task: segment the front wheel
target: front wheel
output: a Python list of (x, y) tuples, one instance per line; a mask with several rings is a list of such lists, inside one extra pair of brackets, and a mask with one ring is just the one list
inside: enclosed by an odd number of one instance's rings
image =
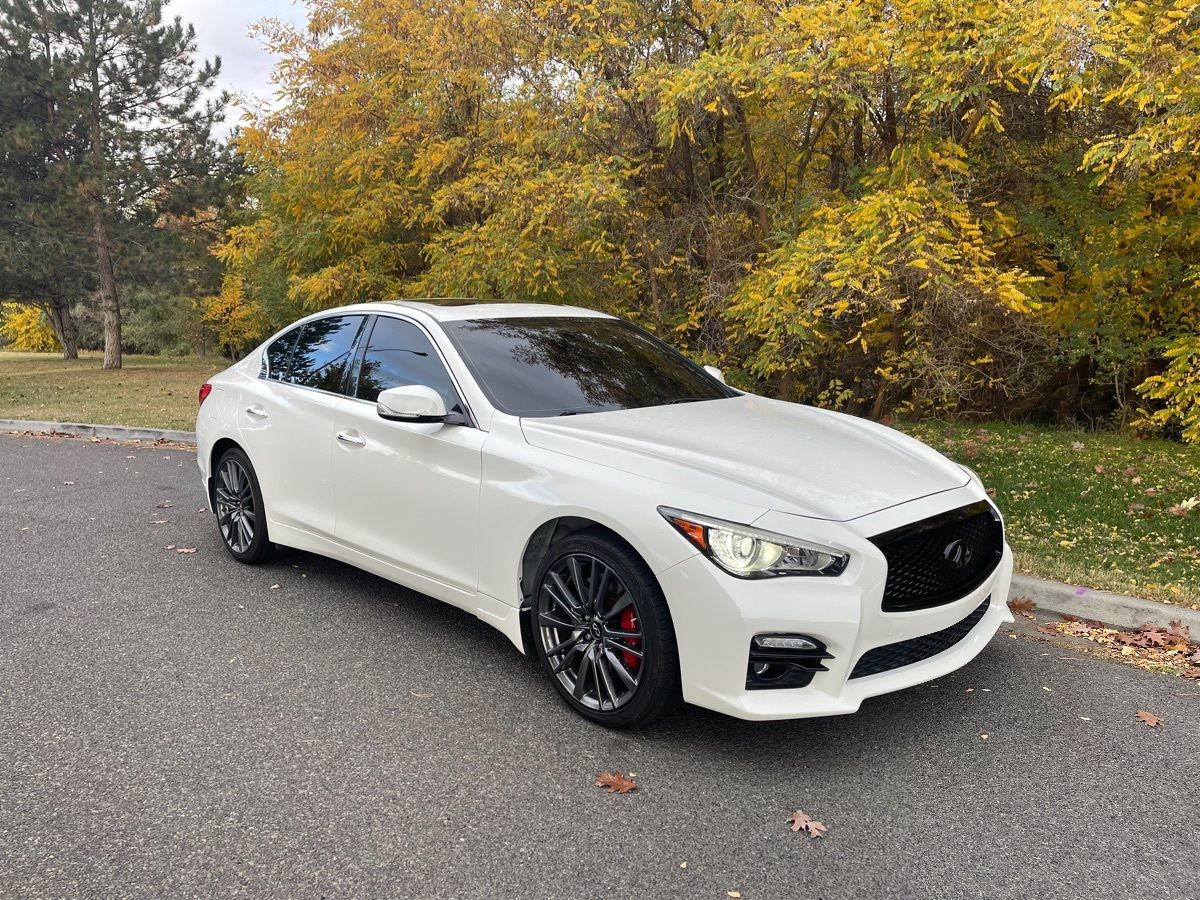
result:
[(659, 585), (647, 566), (631, 549), (603, 532), (583, 531), (554, 543), (538, 571), (533, 609), (533, 633), (537, 654), (554, 687), (565, 701), (583, 716), (611, 728), (646, 724), (673, 711), (681, 702), (678, 653), (669, 611)]
[(269, 539), (262, 495), (254, 469), (247, 456), (240, 448), (231, 448), (222, 455), (214, 470), (213, 483), (213, 503), (221, 536), (227, 550), (238, 561), (247, 564), (257, 564), (268, 560), (273, 548)]

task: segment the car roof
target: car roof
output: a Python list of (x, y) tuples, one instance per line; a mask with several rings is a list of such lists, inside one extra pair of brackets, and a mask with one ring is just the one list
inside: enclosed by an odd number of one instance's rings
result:
[(371, 306), (385, 306), (422, 313), (432, 319), (441, 322), (471, 319), (489, 319), (535, 317), (594, 317), (613, 318), (608, 314), (585, 308), (557, 304), (492, 301), (481, 301), (458, 298), (429, 298), (420, 300), (397, 300), (381, 301)]

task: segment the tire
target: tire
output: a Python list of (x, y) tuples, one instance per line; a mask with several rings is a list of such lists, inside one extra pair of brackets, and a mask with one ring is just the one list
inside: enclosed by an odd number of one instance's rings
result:
[(239, 448), (234, 447), (225, 452), (214, 467), (212, 480), (213, 504), (223, 544), (232, 557), (243, 564), (255, 565), (265, 562), (271, 557), (274, 548), (269, 538), (265, 508), (258, 479), (247, 455)]
[(682, 703), (678, 651), (669, 610), (660, 586), (646, 564), (631, 548), (604, 531), (586, 530), (572, 534), (552, 544), (537, 573), (531, 612), (531, 631), (536, 654), (545, 673), (564, 701), (579, 714), (606, 727), (619, 728), (646, 725), (676, 710)]

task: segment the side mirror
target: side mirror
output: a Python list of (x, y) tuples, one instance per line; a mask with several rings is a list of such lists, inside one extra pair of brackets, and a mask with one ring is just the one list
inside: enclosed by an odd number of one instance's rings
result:
[(723, 384), (725, 383), (725, 379), (722, 370), (714, 366), (708, 365), (704, 365), (704, 370), (714, 378)]
[(389, 420), (417, 423), (444, 423), (447, 419), (447, 412), (443, 399), (439, 393), (424, 385), (409, 385), (386, 389), (379, 394), (377, 400), (377, 412), (380, 417)]

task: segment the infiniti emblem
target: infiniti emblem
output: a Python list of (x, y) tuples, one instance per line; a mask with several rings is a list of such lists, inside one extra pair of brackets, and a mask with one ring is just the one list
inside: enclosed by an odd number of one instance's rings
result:
[(965, 540), (957, 539), (948, 544), (943, 551), (943, 556), (950, 569), (961, 570), (967, 567), (972, 561), (975, 555), (975, 550), (973, 544)]

